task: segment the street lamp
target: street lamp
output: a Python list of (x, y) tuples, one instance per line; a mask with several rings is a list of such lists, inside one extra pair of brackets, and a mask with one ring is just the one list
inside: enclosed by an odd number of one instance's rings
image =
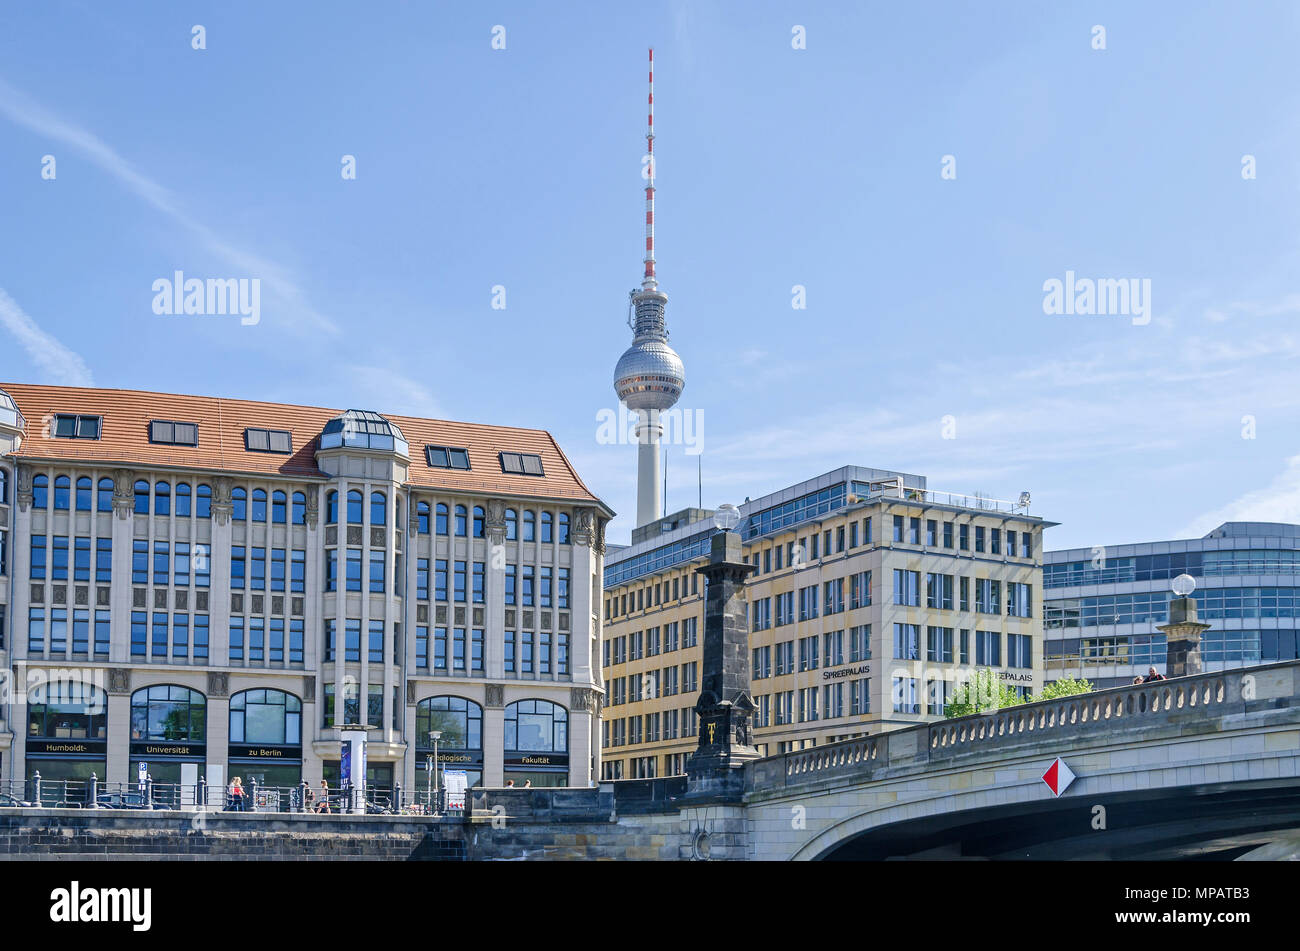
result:
[(429, 735), (434, 751), (432, 763), (432, 790), (430, 794), (430, 807), (433, 814), (438, 815), (437, 804), (433, 797), (438, 791), (438, 782), (437, 778), (438, 766), (438, 742), (442, 735), (441, 731), (431, 730)]

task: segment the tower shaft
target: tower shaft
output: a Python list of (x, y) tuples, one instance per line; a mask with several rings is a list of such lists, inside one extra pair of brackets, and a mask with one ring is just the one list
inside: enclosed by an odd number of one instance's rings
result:
[(661, 495), (660, 490), (661, 470), (660, 441), (662, 429), (658, 410), (639, 410), (636, 429), (638, 450), (637, 507), (637, 528), (659, 519), (661, 512)]

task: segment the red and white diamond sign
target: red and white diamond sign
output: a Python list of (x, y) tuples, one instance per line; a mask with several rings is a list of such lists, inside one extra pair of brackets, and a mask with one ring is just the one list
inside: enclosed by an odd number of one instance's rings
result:
[(1062, 759), (1057, 757), (1042, 776), (1042, 780), (1052, 791), (1054, 796), (1058, 797), (1066, 790), (1076, 777), (1070, 768)]

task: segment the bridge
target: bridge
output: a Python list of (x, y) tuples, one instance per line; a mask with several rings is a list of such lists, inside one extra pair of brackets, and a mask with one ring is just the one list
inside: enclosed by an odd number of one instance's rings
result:
[[(87, 859), (371, 858), (479, 861), (597, 859), (690, 860), (1088, 859), (1299, 858), (1300, 854), (1300, 662), (1289, 662), (1107, 690), (932, 723), (751, 762), (744, 769), (744, 792), (739, 798), (692, 798), (685, 777), (606, 783), (591, 789), (472, 789), (463, 817), (371, 816), (10, 808), (0, 809), (0, 859), (42, 855)], [(1058, 756), (1076, 777), (1057, 797), (1041, 778)]]
[[(935, 723), (764, 759), (749, 766), (746, 798), (747, 858), (808, 860), (917, 858), (1048, 859), (1144, 859), (1274, 857), (1300, 848), (1300, 663), (1289, 662), (1118, 688)], [(1058, 756), (1077, 777), (1057, 798), (1041, 777)]]

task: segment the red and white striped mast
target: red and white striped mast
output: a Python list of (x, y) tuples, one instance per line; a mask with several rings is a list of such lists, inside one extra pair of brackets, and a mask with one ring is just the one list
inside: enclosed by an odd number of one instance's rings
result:
[(654, 153), (654, 71), (653, 48), (649, 49), (649, 62), (648, 123), (646, 136), (647, 146), (647, 185), (645, 190), (646, 202), (646, 249), (644, 277), (642, 286), (644, 290), (653, 290), (657, 285), (655, 270), (654, 237), (655, 158)]

